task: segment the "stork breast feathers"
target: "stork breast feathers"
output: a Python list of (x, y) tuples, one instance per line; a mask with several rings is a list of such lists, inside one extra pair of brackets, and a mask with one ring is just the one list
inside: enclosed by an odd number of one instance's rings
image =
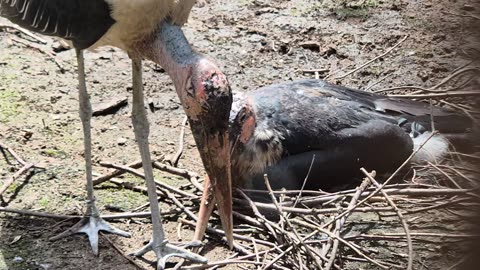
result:
[(105, 45), (112, 45), (128, 51), (130, 45), (142, 39), (154, 31), (165, 18), (170, 17), (175, 24), (182, 25), (186, 22), (194, 4), (196, 0), (105, 0), (112, 7), (112, 17), (116, 22), (101, 39), (94, 44), (93, 48)]

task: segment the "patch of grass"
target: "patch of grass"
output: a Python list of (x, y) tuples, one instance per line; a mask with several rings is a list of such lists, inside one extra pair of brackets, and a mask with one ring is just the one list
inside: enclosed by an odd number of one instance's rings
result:
[(126, 211), (139, 206), (148, 202), (148, 197), (142, 193), (129, 190), (125, 189), (107, 188), (108, 189), (98, 190), (96, 192), (96, 196), (99, 201), (101, 205), (109, 205), (114, 206)]
[(62, 150), (56, 149), (45, 149), (41, 152), (45, 155), (50, 157), (63, 158), (67, 158), (68, 156), (66, 152)]
[(7, 192), (12, 193), (14, 193), (17, 188), (18, 188), (18, 184), (16, 182), (12, 183), (7, 189)]
[[(100, 184), (100, 189), (95, 190), (96, 196), (98, 200), (101, 205), (110, 205), (121, 209), (127, 211), (139, 206), (148, 202), (148, 196), (145, 194), (127, 189), (117, 187), (117, 186), (107, 182)], [(182, 178), (172, 177), (166, 178), (162, 177), (158, 171), (154, 171), (154, 176), (156, 180), (171, 186), (174, 187), (178, 187), (188, 182)], [(145, 181), (137, 177), (125, 174), (122, 180), (130, 183), (134, 185), (145, 186)]]
[(49, 198), (47, 197), (42, 197), (38, 202), (39, 205), (43, 208), (47, 210), (48, 210), (49, 207), (51, 202)]
[[(21, 107), (22, 103), (20, 102), (21, 96), (17, 91), (8, 88), (0, 91), (0, 123), (6, 123), (14, 121), (16, 116), (21, 113)], [(1, 82), (4, 78), (3, 75), (0, 79)], [(5, 84), (8, 85), (8, 83)]]

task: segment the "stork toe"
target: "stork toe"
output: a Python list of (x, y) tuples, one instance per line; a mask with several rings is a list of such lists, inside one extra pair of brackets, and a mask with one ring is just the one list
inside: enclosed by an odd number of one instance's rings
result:
[[(101, 218), (98, 214), (89, 215), (87, 210), (87, 214), (78, 222), (73, 226), (65, 231), (49, 239), (51, 241), (55, 241), (68, 236), (79, 233), (83, 233), (87, 235), (94, 255), (98, 256), (99, 250), (98, 246), (99, 238), (98, 234), (101, 230), (108, 233), (115, 234), (126, 237), (130, 237), (132, 235), (129, 233), (114, 227)], [(95, 208), (94, 213), (97, 213)]]
[(154, 241), (150, 241), (147, 245), (143, 247), (139, 250), (130, 255), (137, 256), (142, 256), (146, 253), (150, 251), (155, 252), (158, 262), (157, 263), (157, 269), (161, 270), (165, 269), (166, 262), (173, 257), (178, 257), (197, 263), (202, 263), (204, 264), (208, 262), (206, 258), (200, 255), (182, 248), (185, 247), (198, 247), (202, 243), (199, 241), (193, 241), (182, 244), (183, 247), (177, 246), (172, 244), (165, 241), (159, 244), (155, 244)]

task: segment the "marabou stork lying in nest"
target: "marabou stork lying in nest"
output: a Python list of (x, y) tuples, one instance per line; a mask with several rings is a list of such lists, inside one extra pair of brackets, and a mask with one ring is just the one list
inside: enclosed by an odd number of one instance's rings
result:
[[(291, 82), (267, 86), (244, 94), (236, 93), (230, 116), (229, 132), (231, 152), (231, 166), (233, 187), (265, 190), (264, 174), (266, 174), (273, 189), (293, 189), (328, 190), (336, 186), (351, 182), (362, 178), (361, 167), (381, 173), (393, 172), (415, 151), (419, 149), (411, 162), (421, 162), (439, 160), (447, 153), (450, 143), (458, 147), (470, 147), (478, 143), (475, 141), (478, 130), (473, 121), (465, 115), (421, 102), (398, 98), (391, 98), (381, 95), (330, 84), (321, 80), (300, 80)], [(215, 203), (210, 184), (207, 178), (195, 234), (196, 241), (202, 238)], [(432, 135), (432, 125), (438, 133)]]

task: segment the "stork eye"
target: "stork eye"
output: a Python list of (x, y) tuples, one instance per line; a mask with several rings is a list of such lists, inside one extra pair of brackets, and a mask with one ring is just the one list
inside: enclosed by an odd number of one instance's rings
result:
[(190, 77), (187, 81), (186, 90), (187, 95), (191, 97), (194, 97), (195, 95), (195, 90), (193, 86), (191, 78)]
[(242, 108), (239, 112), (237, 116), (237, 118), (240, 122), (244, 122), (247, 118), (247, 113), (246, 108)]

